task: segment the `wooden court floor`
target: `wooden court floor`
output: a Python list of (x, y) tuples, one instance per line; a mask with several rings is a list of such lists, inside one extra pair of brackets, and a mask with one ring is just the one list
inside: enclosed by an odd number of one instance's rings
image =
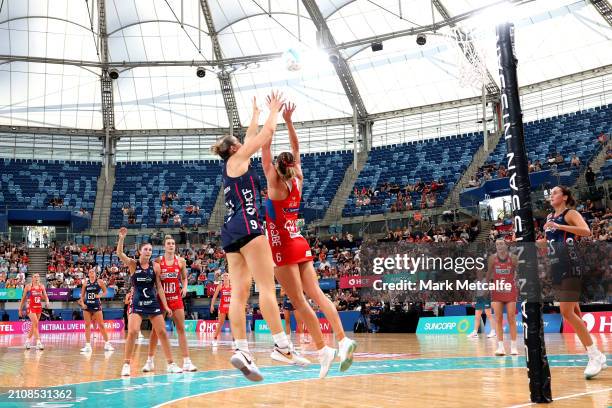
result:
[[(231, 337), (227, 333), (218, 348), (212, 349), (209, 334), (189, 334), (192, 361), (201, 369), (197, 373), (166, 375), (163, 354), (158, 346), (155, 373), (145, 374), (139, 371), (146, 359), (148, 340), (140, 341), (133, 364), (132, 377), (122, 380), (119, 375), (123, 359), (124, 336), (120, 332), (111, 338), (116, 352), (103, 352), (101, 339), (94, 339), (94, 352), (87, 355), (78, 353), (83, 341), (83, 334), (44, 334), (45, 351), (23, 350), (24, 336), (0, 336), (0, 375), (2, 386), (41, 387), (73, 385), (77, 400), (70, 403), (31, 406), (82, 407), (139, 407), (156, 406), (179, 407), (418, 407), (503, 407), (530, 406), (524, 357), (494, 357), (495, 339), (469, 339), (462, 335), (358, 334), (353, 336), (359, 344), (354, 364), (348, 372), (340, 373), (336, 362), (327, 378), (318, 380), (318, 364), (307, 368), (288, 367), (272, 361), (269, 356), (271, 341), (269, 336), (252, 337), (250, 346), (265, 377), (263, 383), (251, 383), (229, 365)], [(545, 337), (551, 367), (554, 403), (546, 406), (557, 407), (612, 407), (612, 369), (605, 370), (596, 379), (586, 381), (583, 372), (587, 359), (575, 335), (552, 334)], [(599, 348), (611, 359), (612, 334), (594, 335)], [(316, 355), (311, 345), (302, 343), (298, 347), (316, 364)], [(177, 362), (182, 362), (175, 336), (172, 338), (173, 352)]]

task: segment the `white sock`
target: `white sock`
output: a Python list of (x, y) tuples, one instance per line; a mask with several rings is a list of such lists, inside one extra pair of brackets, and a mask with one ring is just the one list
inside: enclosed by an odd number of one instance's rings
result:
[(341, 346), (342, 346), (351, 340), (349, 338), (345, 336), (345, 337), (337, 343)]
[(239, 339), (235, 340), (236, 349), (241, 350), (239, 351), (249, 352), (248, 342), (246, 339), (238, 340)]
[(153, 356), (148, 356), (147, 358), (147, 362), (153, 362), (154, 358)]
[(88, 342), (86, 342), (85, 345), (85, 347), (91, 347), (90, 343)]
[(190, 363), (191, 361), (189, 357), (185, 357), (184, 360), (184, 364)]
[(498, 341), (498, 348), (504, 348), (504, 342), (502, 341)]
[(599, 351), (596, 345), (594, 343), (590, 346), (586, 347), (588, 355), (591, 356), (595, 356), (599, 354)]
[(514, 348), (516, 347), (516, 342), (517, 341), (513, 340), (511, 342), (511, 347), (515, 347)]
[(282, 332), (275, 334), (272, 336), (275, 344), (280, 348), (283, 349), (288, 349), (289, 347), (289, 341), (285, 332)]
[(323, 346), (322, 348), (318, 350), (318, 354), (320, 357), (323, 356), (323, 355), (325, 351), (327, 346)]

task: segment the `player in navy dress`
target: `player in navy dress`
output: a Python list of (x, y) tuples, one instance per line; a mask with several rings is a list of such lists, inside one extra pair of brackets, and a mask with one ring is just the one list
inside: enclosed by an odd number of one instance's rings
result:
[[(548, 217), (544, 226), (548, 248), (553, 284), (561, 300), (575, 297), (579, 292), (581, 285), (580, 265), (576, 262), (575, 242), (577, 238), (582, 236), (586, 237), (591, 235), (591, 231), (588, 225), (579, 212), (568, 207), (574, 206), (575, 202), (570, 189), (562, 185), (551, 189), (550, 202), (554, 210)], [(597, 375), (606, 365), (606, 356), (599, 351), (583, 322), (578, 301), (560, 301), (560, 310), (565, 322), (570, 324), (587, 350), (589, 361), (584, 372), (585, 378), (590, 379)]]
[(133, 293), (131, 307), (132, 311), (128, 319), (128, 332), (125, 349), (125, 362), (121, 372), (122, 376), (130, 376), (130, 362), (133, 355), (135, 343), (139, 332), (142, 320), (148, 318), (160, 341), (168, 363), (167, 368), (168, 373), (179, 373), (183, 370), (173, 362), (169, 341), (166, 331), (162, 310), (166, 310), (168, 316), (172, 317), (172, 310), (168, 307), (160, 277), (161, 271), (159, 265), (151, 261), (152, 247), (151, 243), (143, 243), (140, 247), (140, 254), (138, 260), (128, 257), (123, 251), (124, 240), (128, 230), (124, 227), (119, 230), (119, 239), (117, 245), (117, 254), (123, 263), (128, 266)]
[(251, 280), (255, 279), (259, 292), (259, 304), (263, 315), (272, 333), (275, 344), (273, 354), (291, 364), (305, 365), (309, 362), (291, 352), (288, 339), (282, 327), (279, 310), (276, 300), (276, 290), (274, 278), (274, 267), (271, 250), (264, 232), (262, 221), (265, 215), (262, 211), (259, 178), (251, 163), (251, 157), (265, 144), (271, 140), (277, 125), (277, 117), (284, 104), (282, 94), (273, 91), (266, 101), (271, 112), (262, 128), (258, 132), (259, 109), (253, 97), (253, 114), (243, 145), (236, 137), (229, 135), (222, 138), (212, 147), (212, 151), (223, 159), (223, 184), (226, 207), (227, 211), (221, 231), (222, 246), (227, 256), (232, 290), (229, 314), (232, 333), (235, 340), (236, 350), (230, 361), (238, 369), (250, 380), (260, 382), (263, 378), (249, 350), (246, 338), (246, 324), (245, 307), (250, 294)]
[(81, 290), (81, 296), (78, 302), (83, 310), (83, 315), (85, 322), (85, 330), (86, 344), (80, 351), (84, 353), (91, 353), (92, 351), (90, 340), (91, 338), (91, 323), (96, 322), (105, 342), (104, 351), (113, 351), (114, 349), (110, 343), (104, 324), (103, 315), (100, 297), (106, 296), (107, 292), (107, 288), (103, 280), (97, 278), (96, 272), (94, 268), (90, 268), (88, 272), (88, 277), (83, 282)]

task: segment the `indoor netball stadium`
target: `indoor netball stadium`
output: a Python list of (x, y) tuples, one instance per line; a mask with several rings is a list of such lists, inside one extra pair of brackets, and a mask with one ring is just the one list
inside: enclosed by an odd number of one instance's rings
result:
[(310, 408), (487, 407), (612, 407), (612, 267), (612, 0), (0, 0), (0, 407), (306, 407)]

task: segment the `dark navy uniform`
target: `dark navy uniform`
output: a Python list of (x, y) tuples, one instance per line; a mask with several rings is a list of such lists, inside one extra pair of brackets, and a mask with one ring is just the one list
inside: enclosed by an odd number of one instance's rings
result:
[(264, 234), (264, 230), (261, 221), (262, 214), (261, 209), (261, 198), (259, 177), (253, 167), (249, 164), (247, 172), (238, 177), (231, 177), (227, 175), (227, 160), (223, 168), (223, 179), (225, 203), (227, 212), (225, 218), (221, 231), (222, 246), (225, 252), (239, 252), (240, 249), (253, 239)]
[(152, 261), (149, 262), (148, 268), (143, 269), (138, 260), (134, 274), (131, 277), (131, 282), (133, 290), (132, 307), (132, 313), (148, 316), (160, 315), (162, 312), (157, 296), (156, 285), (156, 279)]
[[(578, 262), (575, 244), (575, 234), (565, 231), (557, 229), (553, 230), (548, 229), (545, 231), (548, 244), (548, 256), (550, 261), (550, 265), (553, 284), (559, 284), (564, 280), (570, 278), (581, 278), (581, 270)], [(551, 221), (560, 225), (569, 225), (565, 219), (565, 217), (569, 209), (567, 209), (557, 216), (553, 213), (549, 214), (547, 218), (547, 222)]]
[(98, 282), (97, 278), (93, 283), (87, 278), (85, 289), (85, 297), (84, 302), (86, 306), (86, 310), (90, 312), (96, 312), (101, 310), (101, 303), (100, 299), (96, 297), (101, 291), (101, 287)]

